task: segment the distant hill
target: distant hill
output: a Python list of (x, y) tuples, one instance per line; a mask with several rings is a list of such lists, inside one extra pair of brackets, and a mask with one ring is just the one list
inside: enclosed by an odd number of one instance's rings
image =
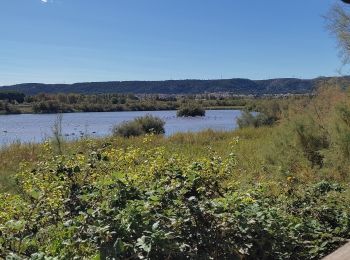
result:
[[(55, 84), (27, 83), (0, 87), (0, 91), (14, 91), (21, 92), (27, 95), (32, 95), (40, 93), (76, 93), (89, 94), (112, 93), (156, 94), (190, 94), (213, 93), (231, 93), (239, 95), (252, 95), (275, 94), (302, 94), (312, 92), (321, 81), (327, 81), (335, 78), (320, 77), (322, 78), (310, 79), (284, 78), (263, 80), (254, 80), (235, 78), (237, 79), (207, 80), (179, 80), (157, 81), (124, 81), (102, 82), (93, 82), (69, 84)], [(350, 77), (337, 78), (343, 82), (350, 83)]]

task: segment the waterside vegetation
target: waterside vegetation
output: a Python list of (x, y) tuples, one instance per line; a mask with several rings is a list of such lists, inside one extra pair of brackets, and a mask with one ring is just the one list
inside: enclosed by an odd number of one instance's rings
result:
[(164, 127), (165, 123), (161, 118), (150, 115), (147, 115), (142, 117), (138, 117), (131, 121), (126, 121), (114, 127), (113, 131), (113, 135), (116, 136), (128, 137), (137, 136), (148, 134), (153, 134), (158, 135), (166, 133)]
[(239, 109), (251, 102), (252, 97), (224, 96), (219, 95), (179, 96), (167, 96), (153, 95), (139, 96), (131, 94), (102, 94), (92, 95), (74, 94), (41, 94), (33, 96), (26, 96), (21, 100), (10, 99), (4, 94), (2, 98), (0, 95), (0, 114), (6, 114), (29, 113), (60, 113), (83, 112), (104, 112), (127, 111), (144, 111), (167, 110), (176, 110), (188, 103), (190, 103), (196, 106), (201, 106), (207, 109)]
[[(312, 94), (298, 95), (282, 95), (261, 97), (247, 96), (238, 96), (230, 94), (212, 94), (176, 96), (170, 95), (145, 95), (123, 94), (98, 94), (94, 95), (72, 94), (40, 94), (32, 96), (25, 96), (19, 93), (12, 93), (4, 92), (2, 96), (0, 94), (0, 114), (37, 113), (35, 114), (56, 113), (89, 112), (106, 112), (129, 111), (145, 111), (168, 110), (179, 110), (181, 115), (189, 114), (203, 115), (203, 110), (208, 109), (244, 109), (258, 111), (261, 106), (274, 100), (277, 105), (282, 102), (277, 100), (283, 99), (292, 100), (309, 98)], [(9, 95), (20, 96), (19, 99), (9, 98)]]
[(186, 104), (184, 105), (183, 105), (178, 109), (177, 114), (178, 117), (194, 117), (198, 116), (202, 117), (205, 116), (205, 109), (198, 105)]

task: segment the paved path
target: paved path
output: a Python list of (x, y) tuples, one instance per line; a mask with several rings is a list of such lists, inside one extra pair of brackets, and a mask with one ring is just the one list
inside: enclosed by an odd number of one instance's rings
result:
[(350, 260), (350, 243), (348, 243), (334, 252), (328, 256), (322, 259), (325, 260)]

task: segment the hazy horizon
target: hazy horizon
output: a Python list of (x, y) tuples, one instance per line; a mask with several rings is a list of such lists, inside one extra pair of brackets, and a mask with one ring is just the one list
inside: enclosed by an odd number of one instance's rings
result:
[(85, 81), (73, 82), (69, 83), (69, 82), (62, 83), (62, 82), (57, 83), (53, 82), (54, 83), (38, 82), (24, 82), (12, 84), (2, 85), (0, 85), (0, 89), (2, 87), (15, 85), (28, 84), (42, 84), (53, 85), (64, 84), (68, 85), (85, 83), (89, 83), (112, 82), (148, 82), (169, 81), (184, 81), (189, 80), (187, 81), (195, 80), (204, 81), (209, 80), (207, 81), (223, 80), (242, 79), (246, 80), (259, 81), (267, 80), (282, 79), (294, 79), (307, 80), (311, 80), (319, 78), (338, 77), (346, 77), (346, 75), (336, 75), (332, 76), (320, 76), (313, 78), (296, 78), (292, 77), (272, 78), (259, 79), (239, 78), (240, 77), (234, 78), (226, 78), (218, 79), (220, 78), (206, 79), (198, 79), (194, 78), (182, 79), (175, 79), (155, 80), (118, 80), (98, 81)]

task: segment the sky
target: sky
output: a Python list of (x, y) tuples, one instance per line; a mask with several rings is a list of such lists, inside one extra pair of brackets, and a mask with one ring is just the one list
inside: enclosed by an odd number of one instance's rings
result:
[(331, 6), (339, 0), (214, 0), (0, 0), (0, 86), (28, 82), (57, 83), (126, 80), (210, 79), (233, 78), (265, 79), (269, 78), (290, 77), (308, 78), (337, 75), (341, 64), (335, 39), (327, 32), (324, 18)]

